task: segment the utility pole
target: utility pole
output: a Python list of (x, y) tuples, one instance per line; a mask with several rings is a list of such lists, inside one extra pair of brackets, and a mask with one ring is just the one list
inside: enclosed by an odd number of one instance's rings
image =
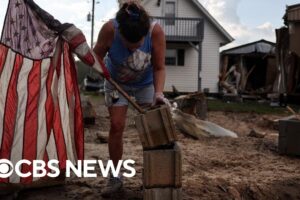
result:
[[(87, 21), (90, 22), (91, 20), (91, 41), (90, 46), (92, 50), (93, 48), (94, 32), (94, 28), (95, 12), (95, 4), (97, 4), (100, 2), (98, 1), (92, 0), (92, 13), (89, 12), (87, 15)], [(92, 68), (90, 68), (90, 70), (89, 74), (92, 75)]]
[(94, 32), (94, 26), (95, 16), (94, 18), (95, 14), (95, 4), (98, 4), (99, 2), (100, 1), (95, 2), (95, 0), (92, 0), (92, 13), (89, 12), (87, 16), (87, 20), (88, 22), (91, 21), (91, 45), (90, 43), (91, 48), (93, 48), (93, 44)]
[(94, 19), (95, 5), (95, 0), (92, 0), (92, 9), (91, 24), (91, 49), (93, 49), (93, 44), (94, 30)]

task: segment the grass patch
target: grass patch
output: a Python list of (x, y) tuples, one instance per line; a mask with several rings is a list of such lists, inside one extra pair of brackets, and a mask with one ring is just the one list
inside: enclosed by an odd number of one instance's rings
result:
[[(236, 103), (233, 102), (229, 103), (224, 102), (220, 100), (208, 100), (208, 110), (211, 111), (221, 111), (232, 112), (247, 113), (268, 114), (277, 114), (284, 115), (289, 114), (289, 113), (286, 108), (282, 107), (272, 107), (267, 103), (250, 102)], [(294, 105), (290, 105), (295, 111), (299, 111), (300, 107)]]

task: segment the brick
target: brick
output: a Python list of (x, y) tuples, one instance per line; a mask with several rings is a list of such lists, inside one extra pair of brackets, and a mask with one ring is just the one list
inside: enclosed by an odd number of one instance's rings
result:
[(182, 161), (181, 150), (176, 142), (173, 147), (170, 149), (152, 150), (144, 151), (144, 160), (143, 179), (144, 187), (148, 189), (150, 188), (173, 187), (177, 188), (181, 187), (182, 175)]
[(146, 149), (151, 149), (158, 148), (164, 145), (169, 145), (176, 141), (175, 129), (171, 114), (169, 108), (166, 106), (162, 106), (152, 110), (147, 111), (146, 114), (142, 114), (135, 117), (136, 127), (138, 131), (140, 140), (145, 150)]
[(279, 123), (279, 131), (278, 146), (278, 150), (280, 154), (295, 155), (300, 156), (300, 121), (298, 120), (280, 120)]
[(181, 188), (176, 189), (174, 188), (155, 188), (153, 189), (144, 189), (144, 200), (181, 200), (182, 198), (182, 192)]

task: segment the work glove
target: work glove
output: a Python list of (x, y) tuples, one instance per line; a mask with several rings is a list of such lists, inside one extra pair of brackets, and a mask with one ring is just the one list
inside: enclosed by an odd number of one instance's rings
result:
[(163, 96), (165, 95), (161, 92), (156, 92), (154, 95), (153, 106), (158, 105), (168, 105), (166, 106), (171, 107), (171, 105), (168, 99)]

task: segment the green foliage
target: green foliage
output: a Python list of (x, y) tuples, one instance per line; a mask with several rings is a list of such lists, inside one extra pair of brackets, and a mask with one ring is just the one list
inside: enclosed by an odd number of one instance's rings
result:
[[(220, 100), (208, 100), (208, 110), (211, 111), (217, 111), (236, 112), (244, 112), (262, 114), (280, 114), (284, 115), (289, 113), (286, 108), (282, 107), (271, 107), (270, 104), (266, 103), (260, 103), (252, 101), (241, 103), (232, 103), (234, 102), (228, 103), (224, 102)], [(300, 107), (298, 106), (290, 105), (294, 110), (298, 111)]]

